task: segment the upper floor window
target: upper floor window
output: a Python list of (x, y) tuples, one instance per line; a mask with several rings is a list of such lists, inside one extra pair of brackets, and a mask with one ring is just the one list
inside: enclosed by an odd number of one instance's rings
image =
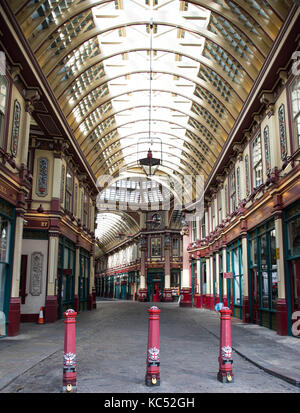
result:
[(230, 212), (233, 212), (236, 208), (236, 181), (235, 170), (233, 170), (229, 177), (230, 198)]
[(66, 185), (65, 202), (65, 206), (66, 210), (72, 212), (73, 191), (73, 176), (70, 170), (67, 170), (66, 177)]
[(151, 256), (154, 257), (160, 257), (161, 255), (161, 238), (152, 238), (151, 241)]
[(254, 139), (252, 143), (252, 158), (253, 178), (253, 187), (257, 187), (261, 185), (262, 183), (262, 161), (261, 140), (261, 134), (259, 133)]
[(249, 169), (249, 158), (248, 153), (245, 157), (245, 173), (246, 189), (246, 195), (247, 197), (250, 193), (250, 186)]
[(172, 238), (172, 256), (173, 256), (177, 257), (179, 254), (179, 239), (177, 238)]
[(214, 229), (216, 226), (216, 201), (215, 197), (212, 201), (212, 228)]
[(297, 150), (300, 146), (300, 76), (298, 76), (293, 83), (291, 87), (291, 100), (292, 108), (293, 130), (293, 136), (295, 144), (295, 149)]
[(8, 82), (5, 76), (1, 75), (0, 76), (0, 146), (2, 147), (4, 143), (5, 124), (5, 120), (7, 105), (8, 86)]
[(89, 206), (89, 201), (88, 197), (86, 193), (84, 193), (83, 196), (83, 225), (88, 226), (88, 222)]
[(222, 220), (222, 192), (223, 191), (219, 190), (217, 198), (218, 204), (218, 223), (221, 224)]
[(202, 219), (201, 232), (202, 239), (204, 239), (206, 236), (206, 226), (205, 217), (205, 213), (204, 211)]
[(269, 130), (269, 126), (267, 125), (264, 129), (264, 138), (265, 150), (265, 154), (266, 170), (267, 174), (269, 173), (271, 169), (270, 150), (270, 141)]
[(197, 237), (197, 228), (196, 217), (193, 217), (192, 224), (192, 241), (196, 241)]

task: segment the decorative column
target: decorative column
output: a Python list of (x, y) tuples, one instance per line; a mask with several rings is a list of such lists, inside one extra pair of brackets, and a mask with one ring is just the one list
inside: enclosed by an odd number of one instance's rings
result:
[(189, 228), (186, 222), (181, 231), (181, 234), (183, 238), (183, 250), (182, 248), (183, 258), (182, 274), (181, 281), (181, 292), (180, 290), (181, 297), (180, 302), (180, 306), (185, 307), (192, 307), (192, 300), (191, 293), (192, 295), (191, 279), (190, 268), (189, 255), (187, 250), (189, 243)]
[(146, 285), (146, 258), (147, 242), (147, 238), (145, 237), (141, 237), (140, 242), (141, 259), (140, 276), (139, 300), (140, 301), (147, 301), (148, 299), (148, 291)]
[(219, 276), (219, 259), (218, 242), (216, 246), (217, 250), (215, 256), (216, 263), (215, 270), (215, 305), (220, 302), (220, 293)]
[(168, 302), (172, 302), (172, 292), (170, 284), (171, 282), (171, 270), (170, 268), (171, 244), (170, 234), (166, 234), (165, 237), (164, 247), (165, 253), (165, 282), (163, 294), (164, 301)]
[(288, 317), (286, 297), (285, 290), (285, 277), (284, 254), (284, 242), (283, 231), (282, 208), (282, 200), (280, 195), (276, 195), (274, 201), (273, 208), (275, 212), (274, 216), (275, 222), (276, 246), (276, 252), (277, 272), (278, 282), (277, 286), (278, 290), (278, 295), (276, 309), (276, 322), (277, 334), (282, 335), (288, 335)]
[(14, 251), (12, 267), (12, 283), (10, 300), (8, 316), (8, 327), (7, 336), (15, 336), (19, 333), (20, 325), (20, 299), (19, 295), (20, 273), (21, 263), (22, 245), (23, 231), (24, 215), (23, 211), (17, 211), (15, 227)]

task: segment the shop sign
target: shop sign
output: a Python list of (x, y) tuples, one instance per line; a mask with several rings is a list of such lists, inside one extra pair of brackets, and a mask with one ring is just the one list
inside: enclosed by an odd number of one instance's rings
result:
[(224, 274), (224, 278), (231, 279), (233, 278), (233, 273), (231, 272), (227, 272), (225, 273)]

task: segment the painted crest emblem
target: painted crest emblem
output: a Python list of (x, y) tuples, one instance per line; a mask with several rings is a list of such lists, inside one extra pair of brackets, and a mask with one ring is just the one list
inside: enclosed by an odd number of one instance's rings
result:
[(156, 362), (160, 361), (159, 350), (158, 348), (154, 347), (149, 349), (148, 350), (148, 361), (151, 362)]
[(225, 346), (221, 348), (221, 353), (223, 358), (231, 359), (232, 357), (232, 348), (229, 346)]
[(76, 364), (76, 354), (69, 352), (64, 354), (64, 365), (67, 367), (74, 367)]

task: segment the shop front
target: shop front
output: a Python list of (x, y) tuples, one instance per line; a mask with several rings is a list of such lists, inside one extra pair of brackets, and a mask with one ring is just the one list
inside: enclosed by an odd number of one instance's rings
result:
[(164, 270), (162, 269), (149, 269), (147, 273), (147, 282), (148, 294), (148, 298), (150, 302), (160, 302), (163, 295), (164, 283)]
[(79, 280), (78, 291), (79, 307), (79, 311), (83, 311), (88, 310), (89, 304), (89, 290), (90, 276), (89, 278), (90, 270), (90, 256), (89, 252), (82, 248), (80, 248), (79, 259)]
[(240, 238), (227, 246), (227, 270), (230, 275), (226, 280), (227, 284), (227, 306), (232, 308), (233, 316), (242, 319), (243, 288), (243, 273), (242, 250), (242, 242)]
[(271, 220), (253, 230), (248, 234), (249, 262), (249, 298), (250, 322), (264, 326), (268, 328), (276, 330), (276, 306), (278, 295), (278, 281), (276, 253), (276, 236), (274, 220)]
[(8, 318), (10, 299), (11, 282), (12, 272), (13, 246), (14, 234), (15, 211), (14, 207), (0, 198), (0, 337), (7, 335)]
[(284, 227), (285, 261), (286, 281), (287, 306), (288, 308), (288, 326), (289, 334), (298, 337), (300, 336), (299, 332), (292, 330), (292, 321), (299, 317), (293, 317), (293, 313), (300, 311), (300, 200), (284, 211), (284, 219), (283, 223)]
[(57, 281), (58, 303), (58, 317), (60, 320), (63, 316), (63, 313), (69, 308), (73, 308), (75, 304), (74, 302), (75, 290), (75, 269), (76, 251), (75, 244), (62, 235), (59, 240), (58, 255), (58, 276)]

